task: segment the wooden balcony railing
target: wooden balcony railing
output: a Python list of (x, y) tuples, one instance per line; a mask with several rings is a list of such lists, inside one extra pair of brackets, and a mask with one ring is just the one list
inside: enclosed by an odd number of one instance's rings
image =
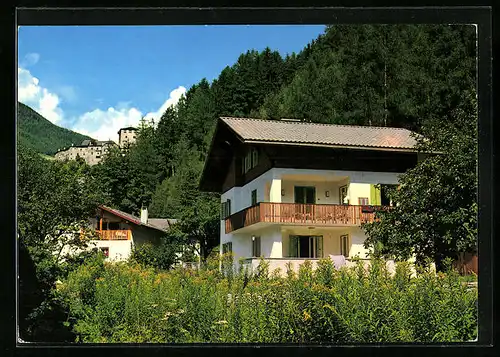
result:
[(99, 235), (101, 240), (130, 240), (131, 238), (131, 230), (97, 230), (98, 235)]
[(261, 222), (291, 224), (307, 224), (319, 226), (354, 225), (371, 222), (375, 221), (375, 211), (388, 208), (383, 206), (336, 205), (328, 204), (303, 204), (262, 202), (240, 211), (225, 219), (225, 232), (229, 233), (235, 230)]

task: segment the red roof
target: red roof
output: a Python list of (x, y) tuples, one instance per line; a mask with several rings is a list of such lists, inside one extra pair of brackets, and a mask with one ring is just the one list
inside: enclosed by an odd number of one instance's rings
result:
[(141, 222), (140, 218), (131, 214), (104, 205), (100, 205), (99, 208), (123, 219), (131, 223), (136, 225), (140, 225), (160, 231), (167, 232), (171, 225), (176, 222), (176, 220), (170, 219), (164, 219), (156, 218), (148, 219), (148, 223), (144, 224)]

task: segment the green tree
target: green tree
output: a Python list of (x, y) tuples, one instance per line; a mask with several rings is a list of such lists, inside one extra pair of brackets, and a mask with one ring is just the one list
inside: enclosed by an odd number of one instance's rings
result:
[(57, 280), (64, 278), (74, 265), (69, 256), (88, 246), (88, 241), (93, 235), (84, 222), (94, 214), (101, 196), (88, 166), (82, 161), (61, 162), (45, 160), (32, 150), (19, 146), (18, 151), (18, 238), (20, 250), (19, 260), (20, 270), (24, 274), (20, 276), (20, 296), (22, 301), (30, 301), (31, 310), (23, 309), (21, 335), (25, 340), (67, 339), (68, 335), (63, 325), (64, 314), (52, 294)]
[(151, 212), (158, 216), (179, 219), (178, 227), (178, 233), (182, 236), (182, 240), (191, 246), (199, 245), (200, 254), (204, 260), (213, 248), (218, 244), (220, 227), (219, 214), (219, 194), (200, 192), (198, 188), (198, 184), (203, 165), (196, 147), (190, 147), (187, 138), (182, 138), (175, 147), (174, 175), (164, 180), (155, 193), (153, 200), (149, 208)]
[[(377, 247), (377, 254), (394, 257), (398, 259), (406, 259), (414, 254), (420, 264), (424, 264), (426, 258), (431, 258), (440, 270), (444, 269), (443, 262), (446, 258), (457, 259), (461, 253), (477, 251), (477, 113), (471, 109), (476, 107), (472, 103), (468, 111), (464, 106), (455, 110), (453, 123), (445, 123), (436, 121), (428, 122), (424, 129), (426, 139), (419, 138), (419, 147), (422, 152), (439, 152), (443, 154), (431, 155), (422, 161), (414, 168), (400, 176), (400, 189), (390, 191), (389, 195), (395, 204), (394, 208), (377, 214), (381, 220), (363, 226), (368, 237), (365, 243), (366, 247)], [(475, 103), (473, 92), (466, 101)]]

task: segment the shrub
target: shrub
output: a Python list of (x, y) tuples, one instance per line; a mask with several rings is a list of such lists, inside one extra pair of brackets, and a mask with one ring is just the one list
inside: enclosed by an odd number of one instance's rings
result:
[(159, 244), (144, 243), (139, 246), (134, 246), (131, 255), (130, 260), (135, 262), (145, 267), (151, 267), (159, 269), (167, 270), (171, 268), (179, 261), (178, 255), (177, 254), (181, 252), (181, 245), (175, 241), (168, 241), (168, 238), (162, 238)]
[(395, 276), (391, 277), (382, 261), (373, 260), (370, 270), (361, 264), (354, 268), (332, 269), (331, 260), (320, 261), (315, 272), (308, 263), (300, 267), (298, 276), (290, 272), (283, 277), (269, 271), (263, 263), (254, 276), (247, 271), (220, 273), (215, 259), (198, 270), (179, 268), (160, 272), (134, 264), (86, 264), (70, 274), (60, 290), (62, 299), (67, 302), (74, 330), (80, 340), (87, 342), (242, 343), (246, 342), (265, 343), (350, 343), (377, 342), (455, 342), (473, 340), (477, 333), (476, 290), (468, 289), (452, 271), (436, 275), (427, 270), (412, 278), (409, 267), (406, 263), (397, 263)]

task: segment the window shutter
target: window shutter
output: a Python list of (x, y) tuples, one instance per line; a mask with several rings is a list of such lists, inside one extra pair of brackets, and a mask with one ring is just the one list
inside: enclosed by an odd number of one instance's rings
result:
[(227, 216), (225, 217), (229, 217), (231, 214), (231, 201), (229, 198), (227, 201)]
[(296, 236), (290, 236), (289, 239), (289, 245), (290, 243), (289, 250), (289, 257), (298, 257), (298, 237)]
[(251, 193), (251, 206), (256, 205), (257, 201), (257, 190), (253, 190)]
[(323, 256), (323, 236), (318, 236), (316, 240), (316, 258), (322, 258)]
[(256, 167), (258, 163), (258, 151), (255, 149), (253, 149), (252, 152), (252, 167)]
[(220, 214), (221, 220), (225, 219), (226, 217), (226, 202), (222, 202), (221, 205)]
[(372, 184), (370, 186), (370, 204), (373, 205), (380, 205), (381, 203), (381, 192), (380, 188), (377, 188), (376, 185)]
[(260, 236), (256, 237), (253, 237), (252, 246), (252, 256), (255, 257), (260, 257), (261, 255), (261, 244), (261, 240)]

